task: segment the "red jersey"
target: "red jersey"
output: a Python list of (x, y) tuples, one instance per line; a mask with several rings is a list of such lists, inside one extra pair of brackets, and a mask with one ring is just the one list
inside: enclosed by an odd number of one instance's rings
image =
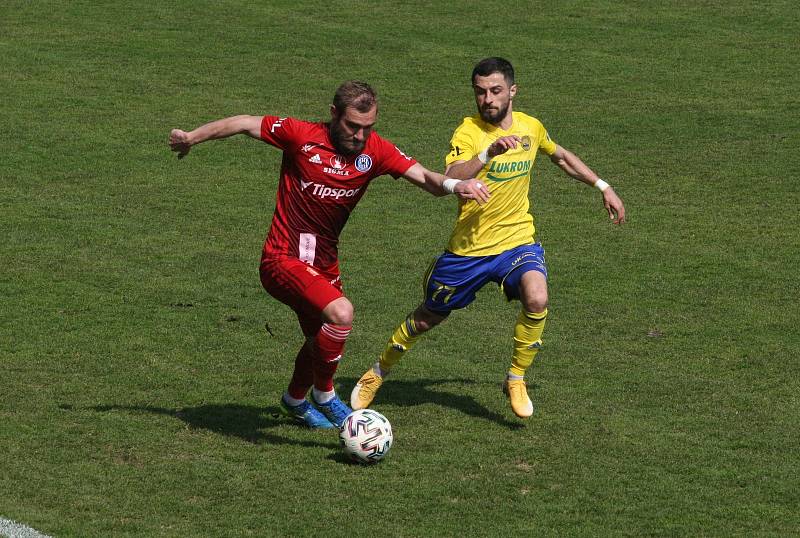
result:
[(269, 232), (264, 245), (262, 259), (285, 256), (295, 257), (324, 271), (338, 272), (338, 238), (351, 212), (363, 195), (370, 181), (380, 175), (389, 174), (396, 179), (417, 162), (403, 153), (394, 145), (372, 131), (361, 153), (354, 157), (346, 157), (337, 153), (329, 136), (328, 125), (274, 116), (264, 116), (261, 125), (261, 139), (283, 151), (283, 156), (274, 214)]

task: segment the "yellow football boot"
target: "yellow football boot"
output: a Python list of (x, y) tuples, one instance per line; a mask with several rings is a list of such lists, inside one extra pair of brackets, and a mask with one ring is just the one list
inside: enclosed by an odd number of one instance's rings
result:
[(508, 395), (513, 412), (520, 418), (529, 418), (533, 413), (533, 405), (528, 395), (526, 385), (524, 379), (506, 379), (503, 385), (503, 392)]
[(372, 367), (368, 371), (363, 374), (355, 386), (351, 393), (350, 402), (353, 410), (358, 410), (367, 408), (372, 402), (384, 379), (376, 373)]

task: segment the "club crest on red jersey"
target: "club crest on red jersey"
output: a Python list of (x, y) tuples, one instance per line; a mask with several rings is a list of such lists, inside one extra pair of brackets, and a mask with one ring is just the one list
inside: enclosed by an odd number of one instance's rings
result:
[(371, 169), (372, 165), (372, 160), (370, 156), (365, 154), (360, 154), (355, 161), (355, 165), (356, 169), (360, 172), (365, 172)]

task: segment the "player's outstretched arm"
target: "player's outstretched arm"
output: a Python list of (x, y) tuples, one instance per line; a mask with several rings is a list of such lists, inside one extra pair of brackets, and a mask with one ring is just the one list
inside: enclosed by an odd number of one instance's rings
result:
[(246, 134), (254, 138), (260, 138), (261, 116), (238, 115), (214, 121), (203, 125), (191, 131), (185, 131), (178, 129), (174, 129), (170, 132), (169, 143), (171, 150), (178, 153), (178, 159), (186, 157), (192, 146), (210, 140), (224, 138), (238, 134)]
[(409, 168), (402, 176), (413, 184), (431, 193), (436, 196), (443, 196), (449, 194), (455, 194), (460, 198), (466, 200), (475, 200), (481, 205), (487, 202), (489, 198), (489, 192), (487, 187), (480, 181), (473, 178), (462, 180), (447, 177), (443, 175), (429, 170), (417, 162)]
[(563, 170), (568, 175), (586, 184), (597, 188), (602, 191), (604, 206), (608, 213), (609, 217), (614, 224), (621, 224), (625, 222), (625, 210), (623, 202), (615, 192), (613, 188), (604, 181), (579, 158), (573, 153), (556, 144), (556, 150), (550, 157), (553, 162)]

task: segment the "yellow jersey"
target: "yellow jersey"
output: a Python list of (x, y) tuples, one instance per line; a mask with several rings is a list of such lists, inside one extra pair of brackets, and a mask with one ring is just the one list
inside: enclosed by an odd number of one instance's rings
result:
[(483, 207), (473, 200), (459, 200), (458, 218), (446, 250), (458, 255), (471, 256), (495, 255), (518, 246), (533, 243), (535, 230), (528, 197), (532, 169), (538, 149), (551, 156), (557, 149), (540, 120), (519, 112), (512, 112), (513, 125), (507, 130), (485, 122), (477, 115), (465, 118), (452, 135), (450, 151), (445, 160), (448, 167), (455, 161), (468, 161), (500, 137), (516, 135), (523, 141), (517, 147), (495, 157), (485, 164), (476, 177), (484, 181), (491, 195), (489, 200)]

